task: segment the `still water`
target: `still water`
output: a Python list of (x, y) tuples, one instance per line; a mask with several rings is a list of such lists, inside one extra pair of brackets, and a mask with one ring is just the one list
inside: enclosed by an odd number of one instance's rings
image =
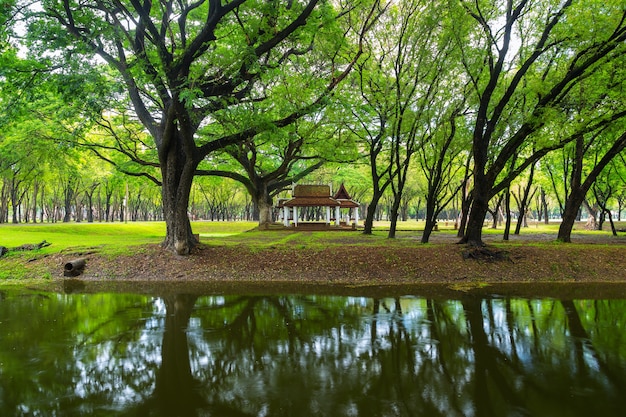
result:
[(626, 300), (561, 300), (463, 296), (456, 299), (431, 299), (412, 296), (385, 298), (288, 295), (220, 296), (175, 295), (162, 297), (127, 294), (73, 294), (0, 292), (0, 416), (471, 416), (626, 416)]

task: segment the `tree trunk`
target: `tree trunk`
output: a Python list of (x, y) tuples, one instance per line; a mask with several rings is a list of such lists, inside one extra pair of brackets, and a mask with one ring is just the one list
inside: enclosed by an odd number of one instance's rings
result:
[(472, 202), (467, 221), (465, 233), (460, 243), (466, 243), (473, 246), (484, 246), (482, 239), (482, 230), (486, 215), (489, 211), (489, 207), (491, 184), (483, 174), (474, 173), (474, 188), (472, 192)]
[(12, 223), (15, 224), (20, 223), (18, 216), (19, 211), (18, 190), (19, 185), (22, 181), (16, 181), (15, 174), (14, 174), (12, 179), (11, 186), (11, 205), (13, 209), (12, 212)]
[(546, 195), (545, 191), (541, 188), (541, 205), (544, 215), (544, 224), (548, 225), (549, 223), (549, 216)]
[(585, 226), (586, 230), (602, 230), (603, 219), (602, 218), (602, 213), (595, 205), (591, 206), (587, 200), (588, 199), (583, 199), (582, 204), (586, 210), (589, 216)]
[(457, 237), (464, 239), (467, 223), (472, 203), (472, 193), (469, 189), (469, 179), (465, 178), (462, 189), (461, 198), (461, 208), (458, 220), (458, 226)]
[(7, 182), (2, 180), (2, 189), (0, 189), (0, 223), (7, 223), (8, 219), (9, 193), (8, 192)]
[(197, 243), (192, 231), (190, 221), (187, 213), (194, 174), (197, 164), (185, 157), (182, 153), (171, 149), (165, 160), (161, 162), (163, 212), (166, 225), (166, 236), (162, 246), (166, 249), (175, 251), (179, 255), (188, 255)]
[(368, 235), (372, 234), (373, 223), (379, 201), (382, 196), (382, 192), (378, 193), (375, 192), (372, 197), (371, 201), (367, 207), (367, 211), (365, 220), (364, 225), (364, 234)]
[(579, 209), (586, 195), (586, 191), (580, 188), (572, 189), (572, 191), (566, 201), (562, 218), (557, 237), (557, 240), (568, 243), (571, 242), (571, 232), (578, 217)]
[(256, 183), (256, 188), (248, 190), (252, 193), (255, 214), (254, 212), (255, 221), (257, 219), (260, 227), (266, 227), (273, 221), (272, 210), (272, 199), (269, 194), (267, 183), (260, 178)]
[(520, 200), (519, 209), (519, 215), (516, 226), (514, 234), (519, 236), (521, 229), (522, 225), (527, 226), (526, 219), (526, 214), (528, 210), (529, 201), (532, 201), (531, 192), (531, 188), (534, 177), (535, 164), (531, 165), (529, 177), (528, 182), (524, 190), (524, 194)]
[(66, 223), (71, 221), (72, 211), (72, 202), (74, 201), (75, 189), (75, 182), (73, 178), (69, 178), (64, 185), (64, 191), (63, 189), (64, 197), (64, 213), (63, 222)]
[(39, 192), (39, 181), (35, 180), (33, 184), (33, 194), (32, 213), (32, 217), (33, 223), (37, 223), (37, 199)]
[(259, 214), (259, 227), (265, 227), (273, 222), (272, 215), (272, 204), (268, 202), (265, 198), (261, 198), (258, 202)]
[(612, 236), (618, 236), (617, 232), (613, 219), (612, 215), (610, 210), (606, 209), (605, 212), (607, 214), (609, 221), (612, 234)]
[(402, 190), (395, 196), (391, 207), (390, 214), (390, 227), (387, 238), (396, 238), (397, 223), (398, 219), (401, 200)]
[[(507, 188), (505, 191), (505, 212), (506, 220), (504, 232), (503, 236), (503, 240), (508, 241), (509, 239), (511, 223), (511, 212), (510, 205), (511, 195), (510, 190), (507, 186)], [(519, 223), (519, 218), (518, 220), (518, 225)]]
[(427, 216), (425, 220), (425, 225), (420, 242), (424, 244), (428, 243), (433, 230), (436, 223), (436, 221), (433, 221), (430, 216)]
[(93, 190), (90, 192), (86, 192), (87, 202), (88, 207), (87, 208), (87, 219), (88, 223), (92, 223), (94, 222), (93, 209)]
[(421, 240), (421, 243), (428, 243), (433, 230), (437, 222), (436, 218), (438, 214), (435, 209), (435, 201), (436, 197), (432, 187), (429, 187), (429, 193), (426, 200), (426, 204), (425, 225)]

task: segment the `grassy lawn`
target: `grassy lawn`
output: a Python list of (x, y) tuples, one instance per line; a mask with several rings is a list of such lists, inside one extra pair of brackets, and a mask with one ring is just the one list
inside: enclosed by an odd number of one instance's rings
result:
[[(165, 224), (161, 222), (130, 222), (128, 223), (73, 223), (0, 225), (0, 245), (10, 248), (22, 245), (39, 243), (45, 240), (52, 245), (37, 251), (42, 254), (97, 247), (114, 253), (118, 250), (140, 245), (159, 243), (165, 235)], [(297, 233), (285, 231), (268, 232), (255, 230), (256, 222), (192, 222), (193, 233), (198, 233), (203, 243), (219, 245), (233, 245), (244, 244), (252, 246), (280, 245), (285, 244), (293, 245), (356, 244), (392, 244), (386, 237), (390, 222), (376, 222), (372, 236), (365, 236), (361, 233), (347, 232), (305, 232)], [(411, 220), (406, 222), (399, 222), (397, 236), (401, 238), (406, 237), (419, 237), (424, 226), (424, 222)], [(522, 235), (556, 235), (558, 231), (558, 223), (546, 224), (538, 223), (522, 229)], [(573, 234), (609, 236), (608, 223), (603, 231), (587, 231), (582, 224), (575, 227)], [(438, 235), (456, 235), (453, 222), (440, 222)], [(504, 229), (500, 225), (496, 230), (486, 226), (483, 232), (485, 236), (502, 235)], [(619, 222), (617, 228), (626, 228), (626, 222)]]
[[(127, 223), (75, 223), (0, 225), (0, 245), (10, 249), (26, 244), (37, 244), (45, 240), (51, 245), (35, 251), (11, 251), (0, 259), (0, 281), (23, 280), (27, 278), (47, 279), (46, 273), (34, 270), (29, 261), (60, 253), (79, 256), (94, 252), (106, 256), (142, 252), (142, 245), (159, 244), (165, 235), (165, 224), (161, 222), (131, 222)], [(389, 222), (376, 222), (373, 235), (367, 236), (358, 232), (294, 231), (258, 231), (254, 222), (192, 222), (192, 230), (200, 235), (202, 243), (212, 246), (243, 246), (253, 251), (276, 247), (295, 248), (316, 251), (332, 246), (359, 245), (366, 247), (397, 247), (416, 246), (424, 226), (423, 222), (410, 221), (398, 223), (397, 240), (386, 239)], [(559, 225), (555, 223), (547, 225), (540, 223), (522, 229), (522, 235), (529, 237), (532, 245), (554, 244)], [(439, 231), (433, 234), (433, 238), (448, 237), (447, 242), (454, 242), (456, 235), (453, 222), (439, 222)], [(611, 236), (606, 223), (604, 231), (585, 231), (583, 223), (575, 228), (573, 235), (600, 236), (609, 240)], [(501, 245), (502, 225), (495, 229), (485, 226), (484, 236), (491, 239), (496, 245)], [(619, 222), (618, 228), (626, 228), (626, 222)], [(532, 235), (537, 235), (537, 241), (532, 241)]]
[[(159, 243), (165, 235), (165, 224), (161, 222), (132, 222), (128, 223), (69, 223), (13, 225), (9, 224), (0, 225), (0, 246), (4, 246), (9, 248), (27, 244), (39, 243), (45, 240), (52, 245), (42, 249), (40, 253), (52, 253), (64, 250), (96, 247), (123, 248), (142, 244)], [(246, 222), (198, 222), (193, 224), (194, 233), (199, 233), (201, 237), (223, 237), (237, 234), (255, 227), (256, 223)]]
[[(62, 252), (79, 254), (92, 251), (113, 256), (120, 253), (124, 253), (146, 244), (157, 244), (162, 241), (165, 234), (165, 222), (131, 222), (127, 223), (97, 223), (13, 224), (0, 224), (0, 246), (4, 246), (10, 249), (26, 244), (38, 244), (45, 240), (51, 245), (35, 251), (11, 251), (0, 259), (0, 280), (15, 279), (20, 279), (39, 274), (28, 267), (28, 260)], [(257, 224), (250, 222), (198, 222), (193, 224), (194, 233), (199, 233), (203, 241), (212, 238), (225, 238), (254, 228)], [(47, 278), (45, 275), (37, 278)]]

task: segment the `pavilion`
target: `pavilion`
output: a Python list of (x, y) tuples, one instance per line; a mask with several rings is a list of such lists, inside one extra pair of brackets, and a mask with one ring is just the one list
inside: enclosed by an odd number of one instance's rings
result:
[[(353, 201), (342, 183), (339, 189), (333, 196), (331, 193), (331, 187), (328, 185), (294, 185), (292, 193), (292, 198), (278, 201), (278, 207), (282, 211), (283, 225), (286, 227), (331, 229), (331, 220), (334, 220), (334, 228), (350, 227), (355, 230), (359, 220), (359, 212), (358, 214), (359, 202)], [(304, 222), (300, 221), (301, 210), (311, 207), (320, 207), (325, 208), (325, 222)], [(342, 210), (345, 216), (342, 222)], [(334, 210), (334, 217), (330, 216)]]

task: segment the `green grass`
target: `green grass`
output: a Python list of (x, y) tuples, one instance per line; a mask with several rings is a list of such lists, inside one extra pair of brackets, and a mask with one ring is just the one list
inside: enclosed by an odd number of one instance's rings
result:
[[(47, 241), (52, 245), (42, 249), (38, 253), (57, 253), (64, 250), (98, 247), (105, 248), (113, 252), (133, 246), (158, 243), (162, 240), (165, 234), (165, 224), (161, 222), (131, 222), (127, 223), (73, 223), (0, 225), (0, 246), (13, 247)], [(363, 245), (379, 245), (383, 241), (390, 243), (386, 238), (389, 226), (389, 222), (376, 222), (372, 236), (367, 236), (357, 232), (326, 232), (260, 231), (255, 229), (257, 223), (251, 222), (192, 222), (192, 230), (200, 235), (202, 243), (221, 245), (236, 245), (243, 244), (254, 247), (264, 247), (276, 245), (292, 245), (312, 248), (330, 245), (356, 244)], [(411, 220), (399, 223), (397, 237), (420, 237), (425, 223)], [(557, 236), (558, 224), (534, 223), (522, 230), (523, 235), (546, 234)], [(439, 222), (440, 231), (434, 233), (456, 235), (453, 222)], [(608, 231), (592, 231), (584, 230), (583, 225), (576, 225), (574, 234), (597, 235), (606, 235)], [(500, 225), (496, 230), (486, 226), (483, 231), (484, 235), (501, 235), (504, 229)], [(398, 239), (398, 245), (413, 244), (415, 239)], [(621, 222), (617, 228), (626, 227), (626, 222)]]
[[(51, 246), (41, 249), (40, 253), (52, 253), (71, 248), (107, 247), (126, 247), (145, 244), (158, 243), (164, 239), (166, 229), (164, 222), (130, 222), (128, 223), (69, 223), (13, 225), (9, 224), (0, 225), (0, 246), (15, 247), (25, 244), (39, 243), (45, 240), (51, 244)], [(224, 237), (238, 234), (255, 227), (255, 223), (247, 222), (195, 222), (191, 225), (195, 233), (199, 233), (201, 237)]]
[[(66, 223), (44, 224), (0, 224), (0, 245), (10, 249), (26, 244), (38, 244), (45, 240), (51, 245), (35, 251), (11, 251), (0, 259), (0, 281), (13, 280), (23, 280), (30, 277), (37, 277), (44, 280), (50, 278), (46, 272), (33, 270), (28, 261), (52, 254), (64, 252), (69, 253), (80, 253), (96, 251), (104, 255), (113, 256), (120, 253), (127, 253), (130, 248), (138, 253), (143, 245), (160, 243), (165, 235), (166, 228), (164, 222), (131, 222), (127, 223)], [(202, 241), (217, 239), (220, 240), (231, 236), (240, 234), (255, 227), (256, 223), (248, 222), (195, 222), (191, 224), (195, 234), (199, 233)]]
[(42, 249), (40, 253), (52, 253), (71, 248), (83, 248), (107, 245), (112, 246), (127, 246), (158, 242), (165, 233), (164, 223), (153, 223), (64, 223), (33, 225), (0, 225), (0, 245), (10, 248), (19, 246), (23, 244), (34, 244), (45, 240), (52, 245)]
[[(27, 261), (52, 254), (63, 253), (79, 254), (94, 251), (106, 256), (114, 256), (121, 253), (142, 252), (142, 245), (159, 243), (164, 239), (166, 229), (164, 222), (130, 222), (128, 223), (75, 223), (0, 225), (0, 246), (11, 248), (26, 244), (36, 244), (45, 240), (52, 245), (35, 251), (11, 251), (0, 260), (0, 281), (11, 279), (23, 279), (35, 276), (47, 278), (33, 270)], [(244, 246), (253, 251), (269, 247), (295, 247), (314, 251), (333, 246), (354, 245), (396, 247), (414, 246), (418, 241), (424, 226), (423, 222), (410, 221), (399, 223), (398, 228), (397, 239), (391, 240), (387, 239), (389, 222), (376, 222), (372, 235), (365, 235), (359, 232), (291, 231), (287, 230), (265, 231), (257, 230), (255, 222), (192, 222), (192, 230), (200, 235), (201, 242), (209, 245)], [(558, 224), (545, 225), (541, 222), (522, 229), (523, 235), (546, 234), (556, 237), (558, 230)], [(440, 222), (438, 234), (447, 234), (455, 238), (454, 222)], [(575, 229), (573, 234), (597, 234), (609, 236), (608, 223), (603, 231), (586, 231), (580, 223)], [(483, 231), (484, 235), (496, 234), (501, 235), (503, 231), (502, 225), (495, 229), (486, 226)], [(532, 243), (538, 245), (553, 245), (558, 244), (553, 238)], [(626, 227), (626, 222), (620, 222), (617, 227), (622, 228)]]

